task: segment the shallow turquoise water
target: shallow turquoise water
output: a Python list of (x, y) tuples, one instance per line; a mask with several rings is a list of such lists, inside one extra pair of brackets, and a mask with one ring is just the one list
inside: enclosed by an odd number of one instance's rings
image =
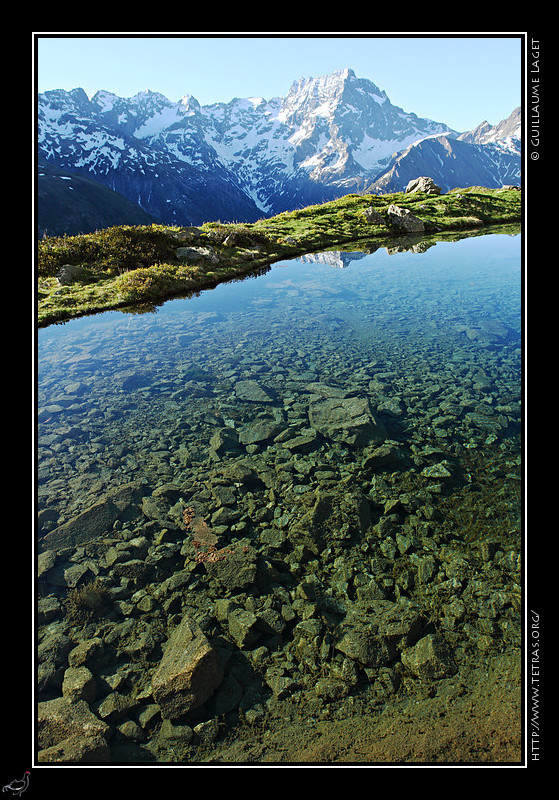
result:
[[(307, 429), (306, 385), (315, 382), (365, 393), (396, 434), (419, 445), (434, 438), (468, 448), (518, 435), (520, 423), (521, 371), (521, 236), (498, 234), (437, 243), (425, 252), (328, 253), (276, 264), (265, 275), (219, 286), (189, 299), (168, 301), (151, 314), (108, 312), (39, 330), (37, 359), (38, 441), (38, 511), (49, 508), (39, 528), (45, 532), (87, 506), (110, 487), (140, 477), (153, 485), (180, 479), (208, 455), (211, 437), (219, 428), (242, 429), (256, 419), (272, 419)], [(274, 403), (261, 405), (237, 397), (236, 384), (248, 378), (273, 391)], [(350, 458), (343, 443), (330, 442), (314, 455), (325, 463)], [(245, 454), (255, 459), (275, 443), (265, 442), (250, 446)]]
[[(37, 374), (37, 527), (42, 559), (38, 560), (39, 700), (63, 695), (62, 666), (52, 660), (64, 643), (101, 642), (103, 657), (87, 660), (97, 687), (87, 700), (94, 715), (113, 714), (114, 688), (132, 702), (129, 713), (111, 723), (111, 762), (207, 762), (206, 731), (220, 731), (212, 758), (228, 761), (237, 744), (242, 757), (251, 728), (256, 753), (266, 752), (266, 733), (279, 733), (278, 761), (294, 750), (293, 724), (311, 750), (317, 721), (350, 720), (353, 731), (404, 702), (406, 723), (427, 695), (415, 649), (435, 633), (445, 645), (429, 668), (438, 696), (461, 697), (475, 706), (478, 678), (503, 654), (515, 669), (520, 657), (522, 317), (520, 235), (491, 234), (438, 243), (424, 252), (377, 251), (316, 254), (273, 266), (267, 273), (167, 303), (149, 313), (108, 312), (38, 331)], [(223, 660), (224, 678), (212, 695), (170, 734), (149, 690), (165, 642), (184, 618), (196, 623)], [(71, 593), (98, 578), (109, 599), (72, 617)], [(454, 725), (454, 703), (446, 702), (443, 723)], [(488, 713), (479, 708), (481, 727)]]

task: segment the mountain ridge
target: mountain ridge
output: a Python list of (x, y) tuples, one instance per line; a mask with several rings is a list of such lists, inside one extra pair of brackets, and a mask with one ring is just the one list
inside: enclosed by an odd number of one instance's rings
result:
[(424, 138), (393, 157), (386, 171), (366, 188), (367, 193), (384, 194), (403, 190), (409, 181), (420, 175), (429, 175), (444, 193), (456, 187), (479, 185), (489, 188), (498, 188), (504, 185), (518, 184), (520, 177), (520, 142), (516, 147), (511, 144), (502, 145), (497, 141), (489, 144), (471, 143), (459, 138), (453, 139), (443, 135)]
[(119, 193), (164, 224), (189, 225), (211, 220), (250, 222), (294, 208), (327, 201), (371, 186), (394, 167), (394, 159), (421, 141), (443, 135), (466, 154), (473, 176), (473, 161), (484, 160), (489, 166), (491, 152), (467, 148), (499, 147), (499, 135), (508, 136), (511, 161), (520, 163), (520, 147), (514, 135), (518, 128), (481, 125), (473, 131), (461, 133), (440, 122), (422, 118), (391, 103), (387, 93), (367, 78), (359, 78), (349, 67), (326, 76), (294, 80), (285, 98), (239, 98), (204, 106), (187, 93), (177, 103), (150, 89), (126, 99), (101, 89), (89, 99), (83, 89), (51, 90), (38, 96), (38, 153), (48, 165), (86, 176)]
[(42, 164), (39, 164), (37, 187), (37, 208), (40, 222), (37, 227), (38, 237), (51, 236), (72, 235), (121, 224), (140, 225), (152, 224), (156, 221), (139, 206), (120, 194), (87, 177)]

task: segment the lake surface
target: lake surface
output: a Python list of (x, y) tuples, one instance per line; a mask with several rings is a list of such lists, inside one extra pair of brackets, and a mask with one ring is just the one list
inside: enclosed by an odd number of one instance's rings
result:
[[(111, 312), (40, 329), (38, 343), (38, 443), (39, 509), (46, 503), (64, 517), (94, 499), (100, 488), (140, 475), (153, 482), (180, 478), (181, 429), (188, 428), (193, 456), (205, 456), (215, 429), (248, 425), (255, 414), (285, 418), (308, 396), (304, 384), (318, 382), (372, 393), (373, 400), (406, 426), (411, 414), (416, 437), (423, 431), (469, 447), (519, 424), (521, 303), (520, 236), (487, 235), (434, 245), (425, 253), (324, 254), (332, 266), (315, 255), (274, 266), (265, 276), (220, 286), (191, 299), (168, 302), (154, 313), (134, 314)], [(270, 408), (236, 400), (235, 385), (250, 378), (275, 391), (277, 401)], [(469, 404), (471, 426), (445, 412), (444, 403), (460, 403), (462, 396)], [(295, 415), (297, 425), (304, 424), (304, 415)], [(432, 395), (437, 401), (420, 410)]]
[[(139, 620), (138, 591), (157, 597), (153, 587), (187, 563), (185, 508), (194, 509), (225, 546), (242, 540), (262, 555), (284, 562), (287, 571), (268, 589), (229, 588), (224, 594), (253, 612), (261, 600), (268, 608), (281, 609), (279, 585), (293, 603), (310, 572), (319, 576), (332, 603), (363, 603), (373, 582), (386, 603), (425, 602), (431, 612), (441, 583), (455, 580), (453, 599), (463, 607), (444, 625), (458, 660), (466, 641), (475, 642), (477, 652), (516, 641), (518, 625), (512, 587), (518, 576), (520, 552), (521, 412), (521, 236), (489, 233), (435, 244), (424, 251), (328, 252), (279, 263), (258, 277), (222, 285), (191, 298), (173, 300), (145, 313), (109, 312), (38, 330), (37, 360), (37, 534), (70, 565), (90, 558), (78, 577), (51, 579), (43, 593), (61, 605), (43, 619), (68, 630), (63, 611), (67, 591), (98, 576), (129, 604), (126, 616)], [(173, 561), (155, 560), (159, 577), (125, 579), (110, 572), (105, 552), (93, 558), (86, 532), (64, 541), (57, 534), (116, 489), (133, 483), (143, 497), (97, 533), (110, 541), (171, 543)], [(172, 625), (185, 610), (205, 618), (207, 631), (217, 636), (220, 622), (206, 620), (219, 594), (199, 565), (193, 569), (187, 604), (174, 603)], [(439, 551), (456, 543), (480, 553), (488, 542), (492, 558), (501, 557), (499, 584), (485, 586), (473, 567), (462, 575), (457, 558), (442, 559)], [(312, 542), (296, 536), (297, 527), (323, 494), (335, 497), (340, 519)], [(284, 652), (261, 632), (253, 644), (239, 643), (240, 650)], [(282, 635), (292, 643), (293, 625), (314, 619), (311, 610), (298, 617), (295, 603), (295, 620), (284, 614)], [(498, 592), (502, 594), (498, 613), (486, 616), (478, 609)], [(344, 504), (349, 496), (365, 498), (355, 522)], [(241, 465), (256, 478), (252, 484), (226, 470)], [(112, 610), (106, 622), (96, 620), (100, 631), (123, 622)], [(485, 623), (467, 628), (464, 604)], [(438, 561), (431, 578), (424, 577), (428, 557)], [(289, 661), (301, 692), (300, 662)], [(436, 584), (427, 602), (417, 586)], [(343, 685), (362, 685), (362, 663), (353, 679)], [(265, 689), (253, 708), (267, 709)], [(146, 651), (149, 667), (155, 666), (159, 655)], [(346, 551), (351, 574), (342, 579)], [(163, 761), (167, 752), (161, 744), (155, 758)], [(56, 695), (56, 686), (46, 681), (44, 690)], [(356, 560), (363, 553), (367, 567)]]

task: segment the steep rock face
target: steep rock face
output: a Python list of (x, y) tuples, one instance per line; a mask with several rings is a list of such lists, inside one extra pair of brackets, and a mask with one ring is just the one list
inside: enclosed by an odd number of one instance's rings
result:
[[(451, 132), (447, 125), (418, 117), (392, 104), (387, 95), (370, 80), (357, 78), (352, 70), (346, 69), (324, 78), (302, 80), (294, 83), (282, 106), (282, 117), (295, 130), (291, 140), (297, 151), (296, 157), (314, 179), (334, 183), (366, 175), (377, 170), (386, 158), (419, 138), (436, 133)], [(301, 159), (309, 150), (311, 155)]]

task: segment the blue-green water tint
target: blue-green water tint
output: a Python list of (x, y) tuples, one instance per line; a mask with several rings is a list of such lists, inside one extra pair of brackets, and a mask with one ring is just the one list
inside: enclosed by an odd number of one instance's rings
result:
[[(321, 383), (365, 396), (387, 424), (389, 435), (414, 453), (435, 442), (454, 452), (503, 443), (514, 451), (520, 423), (521, 269), (520, 235), (497, 234), (439, 243), (422, 252), (331, 253), (280, 263), (265, 275), (219, 286), (189, 299), (168, 301), (153, 313), (109, 312), (38, 330), (38, 487), (39, 533), (46, 533), (94, 503), (110, 489), (132, 480), (143, 480), (151, 487), (170, 482), (179, 484), (215, 455), (211, 439), (218, 430), (244, 431), (257, 420), (273, 420), (298, 432), (308, 432), (308, 384)], [(362, 457), (341, 442), (319, 440), (311, 455), (312, 468), (298, 474), (300, 492), (316, 487), (324, 469), (343, 461), (349, 468)], [(262, 440), (221, 455), (221, 461), (242, 456), (259, 469), (264, 456), (268, 464), (299, 456), (284, 448), (282, 441)], [(239, 397), (238, 383), (250, 379), (271, 393), (274, 401), (261, 403)]]
[[(414, 733), (440, 714), (425, 707), (428, 684), (448, 729), (461, 733), (475, 698), (481, 723), (496, 710), (479, 704), (481, 680), (497, 681), (514, 700), (521, 655), (520, 578), (521, 266), (520, 235), (492, 234), (439, 243), (422, 252), (325, 253), (279, 264), (261, 276), (221, 286), (189, 299), (169, 301), (151, 313), (110, 312), (41, 329), (38, 334), (38, 534), (43, 557), (38, 561), (39, 701), (62, 695), (61, 647), (87, 639), (97, 691), (90, 711), (111, 721), (110, 760), (116, 762), (208, 760), (207, 744), (181, 722), (170, 740), (149, 690), (168, 638), (184, 618), (200, 626), (224, 662), (224, 680), (187, 721), (220, 727), (211, 758), (232, 761), (265, 751), (265, 761), (299, 759), (300, 752), (328, 753), (328, 730), (315, 722), (348, 721), (351, 741), (338, 751), (340, 729), (330, 729), (334, 751), (364, 761), (367, 726)], [(476, 733), (474, 747), (460, 761), (492, 757), (498, 732), (491, 731), (486, 748)], [(520, 694), (507, 711), (511, 726), (503, 735), (508, 747), (520, 714)], [(115, 699), (134, 702), (128, 715), (111, 722)], [(210, 531), (217, 550), (194, 540)], [(191, 510), (203, 520), (188, 526), (183, 515)], [(244, 721), (238, 749), (234, 740), (238, 718)], [(254, 749), (245, 749), (254, 722)], [(469, 710), (460, 715), (461, 696)], [(404, 703), (405, 725), (397, 714)]]

